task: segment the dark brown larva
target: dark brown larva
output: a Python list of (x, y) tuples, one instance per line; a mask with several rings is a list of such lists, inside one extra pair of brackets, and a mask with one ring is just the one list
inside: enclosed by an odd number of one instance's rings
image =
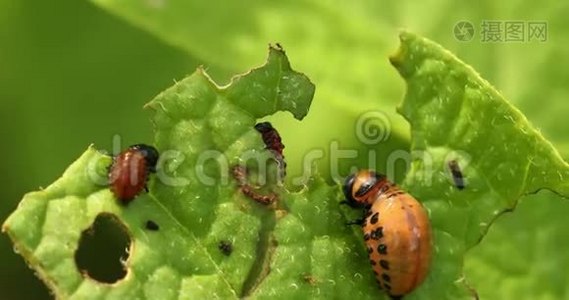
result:
[(125, 205), (131, 201), (144, 189), (146, 189), (146, 185), (149, 173), (155, 172), (155, 170), (159, 155), (157, 150), (152, 146), (141, 144), (131, 146), (115, 157), (108, 173), (110, 188), (114, 195)]
[(270, 122), (262, 122), (255, 125), (255, 129), (260, 133), (265, 144), (266, 148), (272, 152), (277, 163), (279, 167), (281, 181), (286, 175), (286, 168), (287, 164), (283, 152), (285, 146), (282, 142), (280, 135)]
[(237, 180), (239, 186), (242, 193), (251, 199), (257, 202), (265, 205), (269, 205), (275, 202), (279, 197), (274, 193), (264, 194), (258, 193), (256, 189), (248, 183), (247, 178), (247, 170), (245, 166), (239, 165), (235, 165), (232, 170), (233, 177)]

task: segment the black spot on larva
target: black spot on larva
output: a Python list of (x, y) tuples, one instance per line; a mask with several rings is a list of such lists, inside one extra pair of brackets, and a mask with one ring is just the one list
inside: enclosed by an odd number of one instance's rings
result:
[(155, 222), (151, 220), (148, 220), (145, 224), (146, 229), (153, 231), (158, 231), (159, 229), (159, 225)]
[(370, 259), (370, 264), (372, 265), (376, 265), (376, 262), (374, 260)]
[(387, 260), (380, 259), (382, 260), (379, 261), (380, 266), (385, 270), (389, 270), (389, 264)]
[(376, 277), (380, 274), (374, 269), (373, 271)]
[(391, 290), (391, 286), (388, 284), (385, 283), (383, 284), (386, 290)]
[(370, 234), (369, 233), (365, 233), (364, 236), (364, 240), (367, 241), (370, 239)]
[(406, 193), (399, 190), (395, 190), (397, 191), (393, 191), (389, 193), (388, 198), (393, 197), (394, 197), (401, 195)]
[(403, 299), (403, 296), (401, 295), (390, 295), (391, 300), (399, 300)]
[(379, 213), (377, 212), (375, 213), (371, 216), (370, 223), (373, 225), (377, 223), (379, 218)]
[(378, 246), (377, 250), (380, 254), (387, 255), (387, 245), (383, 244), (379, 244), (379, 246)]
[(369, 217), (372, 213), (372, 211), (371, 210), (367, 210), (365, 214), (365, 217)]
[(368, 247), (368, 253), (372, 254), (371, 253), (373, 252), (373, 248), (372, 247)]
[(381, 275), (381, 276), (384, 281), (386, 282), (390, 282), (390, 276), (388, 274), (384, 273)]
[(378, 227), (378, 228), (372, 231), (370, 237), (371, 239), (378, 240), (382, 238), (383, 236), (383, 227)]

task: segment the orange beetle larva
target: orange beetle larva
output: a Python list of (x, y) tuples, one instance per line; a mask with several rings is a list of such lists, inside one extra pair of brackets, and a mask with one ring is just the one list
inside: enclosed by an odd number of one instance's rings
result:
[(421, 204), (411, 195), (401, 190), (383, 175), (363, 169), (347, 178), (344, 185), (344, 193), (347, 200), (342, 202), (354, 208), (364, 208), (366, 212), (364, 219), (352, 223), (361, 224), (371, 264), (379, 286), (395, 299), (399, 298), (415, 289), (426, 278), (431, 258), (431, 241), (432, 237), (431, 228), (427, 213)]

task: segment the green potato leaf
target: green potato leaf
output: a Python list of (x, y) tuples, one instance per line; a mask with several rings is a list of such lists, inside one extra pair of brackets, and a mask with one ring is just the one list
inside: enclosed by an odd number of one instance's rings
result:
[[(392, 51), (392, 41), (398, 29), (403, 27), (434, 39), (468, 62), (524, 113), (528, 118), (561, 153), (566, 160), (569, 156), (568, 122), (562, 122), (569, 110), (566, 79), (569, 75), (569, 61), (566, 29), (569, 25), (569, 19), (565, 16), (569, 3), (553, 0), (531, 3), (522, 0), (459, 2), (455, 1), (417, 2), (411, 4), (383, 1), (282, 1), (270, 4), (254, 1), (234, 15), (237, 4), (229, 2), (201, 3), (194, 1), (140, 1), (92, 0), (106, 10), (205, 61), (214, 68), (239, 69), (257, 59), (261, 54), (254, 45), (278, 40), (294, 51), (296, 65), (310, 74), (318, 89), (311, 114), (302, 124), (302, 132), (290, 121), (276, 116), (270, 119), (280, 128), (289, 148), (303, 154), (316, 147), (324, 147), (339, 139), (343, 146), (354, 149), (364, 148), (359, 157), (370, 148), (353, 139), (353, 125), (361, 112), (379, 107), (390, 112), (403, 92), (403, 86), (384, 59), (376, 59)], [(562, 298), (569, 279), (560, 271), (549, 268), (549, 272), (529, 272), (519, 277), (519, 270), (486, 263), (483, 269), (503, 273), (487, 281), (481, 272), (472, 282), (481, 292), (482, 299), (505, 299), (501, 286), (516, 286), (503, 289), (520, 292), (528, 299), (538, 299), (540, 294), (550, 295), (548, 299)], [(531, 36), (528, 22), (546, 22), (547, 41), (504, 42), (492, 43), (482, 42), (485, 21), (502, 21), (502, 27), (511, 21), (523, 21), (526, 35)], [(390, 115), (394, 133), (382, 149), (385, 154), (409, 145), (408, 125), (398, 116)], [(550, 248), (560, 244), (542, 237), (548, 233), (537, 218), (514, 217), (521, 228), (532, 234), (528, 239), (551, 243)], [(520, 265), (531, 261), (535, 265), (563, 264), (567, 255), (538, 256), (529, 255), (517, 258)], [(479, 262), (492, 255), (496, 257), (496, 242), (485, 242), (468, 256)], [(452, 32), (460, 21), (470, 22), (475, 29), (472, 41), (460, 41)], [(539, 201), (535, 206), (557, 212), (558, 197), (550, 195), (551, 201)], [(289, 155), (289, 174), (295, 175), (300, 155)], [(347, 161), (346, 165), (369, 165), (366, 160)], [(493, 228), (498, 232), (508, 232), (499, 221)], [(564, 227), (562, 218), (552, 218), (560, 229)], [(333, 130), (320, 126), (334, 119)], [(536, 289), (528, 281), (544, 283)], [(378, 163), (375, 168), (385, 172), (383, 163)], [(400, 182), (403, 172), (398, 172), (395, 181)], [(515, 241), (502, 238), (500, 245)], [(318, 168), (324, 173), (326, 164), (321, 163)], [(385, 162), (388, 156), (380, 156), (378, 162)], [(512, 247), (525, 245), (516, 242)], [(491, 298), (484, 295), (500, 295)], [(520, 299), (512, 295), (509, 299)], [(399, 136), (401, 141), (393, 141)]]
[(494, 288), (477, 289), (481, 299), (563, 299), (567, 288), (567, 278), (562, 270), (569, 268), (569, 261), (566, 257), (569, 241), (567, 241), (567, 228), (561, 225), (566, 218), (569, 205), (569, 201), (559, 201), (559, 196), (548, 191), (535, 195), (524, 197), (517, 206), (514, 213), (506, 214), (498, 219), (478, 246), (474, 247), (468, 254), (465, 263), (465, 274), (470, 281), (478, 286), (494, 286)]
[[(398, 110), (411, 123), (412, 133), (412, 167), (403, 186), (424, 203), (430, 214), (435, 237), (435, 255), (431, 272), (428, 279), (418, 290), (430, 290), (432, 299), (441, 298), (455, 299), (460, 296), (467, 297), (471, 291), (460, 287), (465, 280), (462, 274), (463, 259), (465, 252), (480, 241), (494, 220), (503, 212), (512, 210), (521, 197), (546, 189), (565, 196), (569, 195), (569, 167), (549, 142), (535, 129), (530, 125), (526, 118), (473, 70), (439, 45), (410, 33), (401, 33), (401, 48), (390, 60), (407, 83), (407, 95)], [(462, 190), (455, 187), (449, 164), (453, 160), (458, 163), (467, 186)], [(447, 288), (455, 283), (456, 289)]]
[[(261, 138), (254, 128), (256, 119), (280, 110), (287, 110), (300, 120), (306, 115), (315, 89), (306, 76), (292, 71), (284, 52), (277, 48), (271, 48), (267, 64), (233, 80), (231, 84), (222, 88), (216, 86), (201, 69), (158, 96), (146, 106), (154, 110), (154, 123), (156, 131), (156, 147), (161, 150), (161, 164), (157, 176), (149, 184), (150, 193), (140, 195), (136, 200), (127, 206), (120, 205), (106, 186), (106, 169), (111, 161), (110, 157), (90, 148), (68, 168), (61, 178), (44, 190), (27, 194), (15, 212), (6, 221), (2, 229), (12, 238), (16, 249), (59, 298), (167, 298), (237, 298), (251, 291), (248, 282), (256, 282), (262, 274), (257, 253), (263, 254), (261, 237), (268, 238), (267, 233), (260, 234), (264, 222), (274, 221), (275, 212), (244, 197), (229, 176), (228, 166), (239, 163), (244, 149), (251, 149), (257, 154), (266, 152)], [(127, 272), (124, 278), (112, 284), (105, 284), (93, 279), (76, 265), (75, 257), (83, 233), (87, 231), (99, 216), (110, 215), (130, 236), (129, 256), (125, 263)], [(218, 249), (220, 241), (230, 241), (233, 250), (228, 258)], [(148, 219), (159, 225), (159, 232), (150, 232), (143, 227)]]
[[(284, 52), (278, 48), (271, 48), (267, 65), (235, 78), (226, 87), (217, 87), (201, 69), (159, 95), (146, 106), (154, 111), (155, 143), (161, 154), (157, 173), (149, 183), (149, 193), (143, 193), (127, 206), (121, 205), (106, 186), (106, 172), (112, 158), (91, 147), (67, 169), (61, 178), (45, 189), (27, 194), (17, 209), (4, 223), (3, 229), (13, 241), (16, 249), (58, 298), (97, 299), (223, 299), (312, 296), (318, 298), (356, 295), (362, 299), (374, 299), (378, 294), (360, 237), (344, 224), (346, 220), (338, 209), (339, 190), (329, 186), (316, 175), (308, 180), (300, 191), (290, 192), (275, 185), (271, 191), (278, 192), (280, 200), (275, 205), (267, 206), (257, 203), (243, 194), (230, 174), (233, 166), (239, 164), (252, 165), (246, 160), (251, 157), (262, 157), (268, 153), (259, 133), (253, 128), (258, 119), (284, 109), (300, 120), (307, 114), (315, 88), (304, 75), (292, 71)], [(77, 260), (83, 238), (90, 235), (99, 220), (106, 219), (115, 226), (111, 229), (125, 232), (130, 240), (127, 257), (123, 257), (125, 276), (113, 282), (102, 282), (80, 267)], [(219, 247), (222, 242), (230, 244), (231, 249), (225, 254)], [(146, 228), (148, 220), (157, 225), (158, 231)], [(279, 172), (270, 163), (269, 171)], [(251, 171), (259, 166), (253, 161)], [(99, 262), (109, 259), (101, 255)]]
[[(339, 207), (340, 193), (314, 174), (301, 191), (291, 192), (267, 179), (280, 198), (273, 206), (262, 205), (243, 195), (231, 175), (231, 167), (244, 162), (253, 170), (261, 167), (246, 161), (251, 157), (268, 156), (261, 138), (253, 128), (258, 119), (285, 109), (299, 120), (306, 116), (315, 88), (306, 77), (293, 71), (282, 49), (271, 48), (267, 64), (233, 80), (226, 87), (218, 87), (201, 69), (154, 98), (147, 106), (154, 111), (155, 144), (161, 153), (158, 175), (149, 182), (149, 191), (127, 206), (120, 205), (104, 185), (106, 169), (112, 159), (90, 147), (54, 184), (44, 190), (28, 194), (2, 227), (29, 264), (59, 298), (160, 298), (165, 299), (224, 298), (343, 298), (374, 299), (381, 295), (370, 268), (360, 229), (344, 226), (350, 212)], [(400, 51), (390, 59), (408, 85), (407, 95), (398, 110), (411, 124), (412, 150), (394, 153), (412, 162), (402, 186), (426, 206), (431, 219), (434, 235), (432, 267), (426, 281), (407, 299), (445, 299), (472, 298), (473, 291), (466, 285), (462, 270), (464, 253), (480, 241), (492, 223), (502, 212), (513, 209), (520, 197), (545, 189), (564, 195), (569, 194), (565, 179), (569, 174), (569, 168), (552, 146), (531, 126), (525, 118), (472, 69), (438, 45), (411, 33), (402, 33)], [(76, 266), (75, 256), (82, 237), (100, 215), (112, 217), (131, 239), (125, 277), (112, 284), (98, 282)], [(452, 160), (457, 161), (467, 185), (463, 190), (455, 188), (448, 164)], [(229, 241), (232, 249), (228, 255), (219, 250), (220, 241)], [(144, 225), (150, 219), (160, 225), (157, 232), (147, 230)], [(271, 163), (268, 170), (277, 172)]]

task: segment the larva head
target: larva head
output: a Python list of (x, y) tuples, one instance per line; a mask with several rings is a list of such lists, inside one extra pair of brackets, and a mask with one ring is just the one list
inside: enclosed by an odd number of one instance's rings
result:
[(344, 194), (346, 198), (346, 202), (349, 206), (357, 208), (362, 207), (369, 207), (375, 199), (374, 195), (376, 195), (380, 184), (385, 180), (385, 176), (369, 170), (362, 170), (353, 174), (346, 178), (343, 188)]
[(149, 169), (151, 172), (155, 172), (155, 170), (159, 156), (159, 153), (155, 147), (149, 145), (143, 144), (137, 144), (129, 147), (129, 149), (140, 151), (144, 157), (147, 165)]
[(262, 123), (258, 123), (254, 126), (257, 131), (261, 133), (265, 133), (274, 130), (271, 123), (267, 122), (260, 122)]

